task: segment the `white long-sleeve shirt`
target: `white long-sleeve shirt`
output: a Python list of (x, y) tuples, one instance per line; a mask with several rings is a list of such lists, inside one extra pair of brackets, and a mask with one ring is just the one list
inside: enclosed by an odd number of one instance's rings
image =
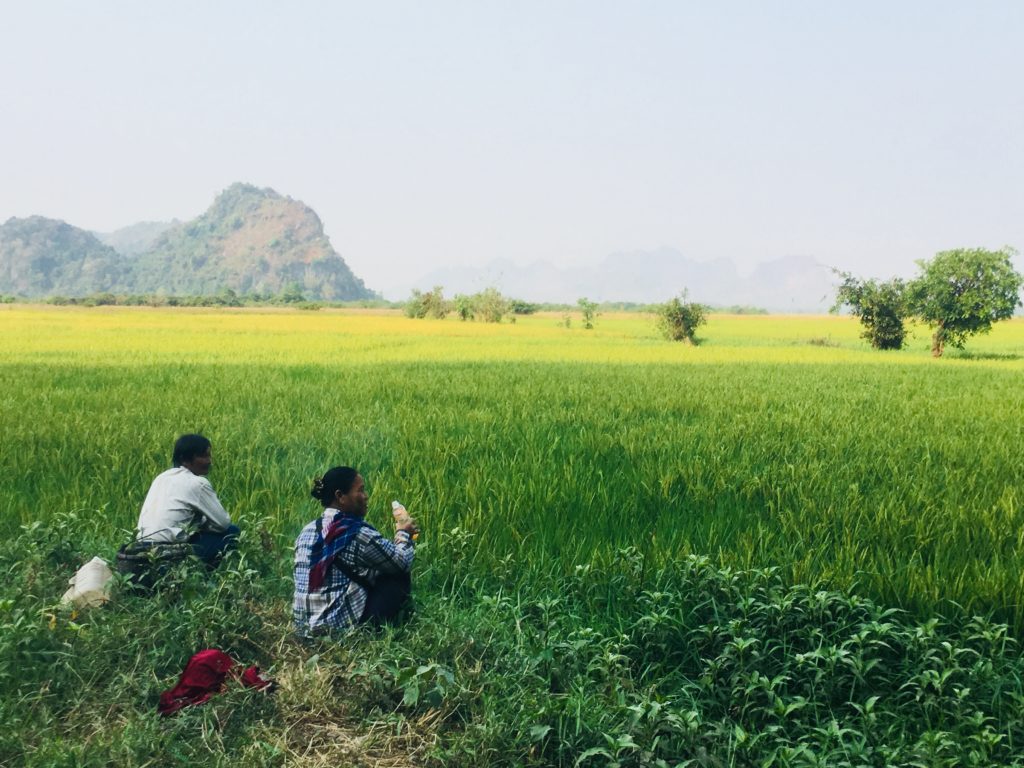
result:
[(185, 540), (190, 530), (224, 531), (231, 524), (231, 520), (206, 477), (194, 474), (185, 467), (176, 467), (163, 472), (153, 481), (142, 507), (138, 524), (138, 540), (165, 543)]

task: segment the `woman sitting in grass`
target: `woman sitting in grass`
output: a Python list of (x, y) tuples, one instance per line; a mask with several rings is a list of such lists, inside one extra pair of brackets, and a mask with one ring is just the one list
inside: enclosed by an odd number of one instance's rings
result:
[(297, 631), (305, 637), (344, 629), (366, 622), (378, 625), (395, 622), (408, 602), (411, 592), (411, 570), (414, 557), (413, 535), (417, 529), (412, 521), (396, 522), (394, 541), (390, 541), (365, 520), (368, 498), (363, 479), (355, 469), (348, 467), (333, 467), (315, 482), (310, 494), (323, 505), (323, 514), (304, 528), (296, 540), (295, 550), (293, 615)]

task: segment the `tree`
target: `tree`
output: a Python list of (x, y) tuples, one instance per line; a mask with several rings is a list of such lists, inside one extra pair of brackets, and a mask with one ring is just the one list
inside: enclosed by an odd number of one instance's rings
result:
[(474, 306), (476, 315), (486, 322), (500, 323), (504, 315), (508, 313), (510, 308), (509, 302), (495, 287), (490, 287), (474, 295)]
[(659, 329), (666, 338), (675, 341), (681, 341), (694, 345), (698, 344), (698, 340), (695, 335), (697, 328), (701, 325), (706, 323), (706, 308), (700, 304), (686, 301), (687, 293), (684, 289), (682, 294), (657, 307), (657, 324)]
[(509, 307), (511, 312), (517, 315), (528, 315), (533, 314), (538, 311), (539, 307), (537, 304), (517, 299), (509, 299)]
[(904, 319), (908, 311), (905, 282), (897, 278), (882, 283), (872, 280), (862, 281), (848, 273), (840, 273), (843, 281), (838, 288), (835, 304), (831, 311), (838, 311), (844, 306), (849, 306), (854, 314), (858, 316), (864, 329), (860, 335), (876, 349), (900, 349), (904, 345), (906, 334)]
[(917, 261), (923, 273), (909, 285), (910, 300), (915, 313), (933, 328), (932, 354), (936, 357), (942, 356), (946, 343), (960, 349), (969, 336), (990, 331), (993, 322), (1011, 317), (1016, 307), (1020, 305), (1020, 289), (1024, 278), (1014, 270), (1011, 261), (1016, 252), (1009, 247), (996, 251), (981, 249), (960, 249), (940, 252), (930, 261)]
[(293, 281), (284, 286), (276, 298), (277, 302), (287, 304), (299, 303), (306, 300), (301, 287), (298, 282)]
[(582, 314), (583, 325), (584, 329), (593, 329), (594, 325), (594, 320), (597, 314), (597, 303), (590, 301), (585, 297), (581, 297), (577, 302)]
[(450, 310), (450, 304), (444, 298), (442, 286), (436, 286), (430, 291), (422, 293), (418, 290), (413, 290), (410, 298), (406, 303), (404, 309), (406, 315), (411, 318), (422, 319), (428, 317), (443, 320)]
[(474, 319), (474, 301), (473, 297), (465, 294), (457, 294), (454, 298), (455, 311), (459, 316), (460, 320), (465, 321)]

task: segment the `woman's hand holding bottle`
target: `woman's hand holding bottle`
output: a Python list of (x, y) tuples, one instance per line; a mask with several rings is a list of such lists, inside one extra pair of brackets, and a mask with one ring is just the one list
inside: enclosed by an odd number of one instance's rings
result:
[(398, 500), (392, 501), (392, 508), (396, 531), (407, 531), (415, 541), (418, 537), (419, 529), (415, 521), (409, 514), (403, 505)]

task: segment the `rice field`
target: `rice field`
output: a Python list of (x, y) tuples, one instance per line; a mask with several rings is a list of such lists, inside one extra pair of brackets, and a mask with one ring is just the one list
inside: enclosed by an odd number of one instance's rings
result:
[(836, 317), (713, 317), (697, 349), (658, 340), (648, 317), (626, 314), (600, 318), (594, 331), (562, 327), (560, 317), (523, 317), (513, 325), (412, 320), (394, 314), (338, 312), (92, 310), (7, 308), (0, 313), (0, 427), (6, 437), (0, 475), (0, 524), (7, 530), (70, 508), (94, 511), (108, 521), (111, 543), (132, 527), (149, 480), (168, 462), (169, 443), (182, 431), (201, 430), (215, 442), (214, 487), (238, 518), (270, 516), (288, 533), (310, 512), (304, 495), (312, 475), (337, 462), (361, 467), (369, 480), (380, 520), (392, 495), (418, 510), (428, 531), (460, 527), (486, 537), (489, 549), (576, 566), (623, 545), (635, 545), (659, 559), (695, 552), (737, 567), (778, 567), (795, 581), (822, 580), (922, 614), (958, 607), (993, 612), (1019, 629), (1024, 619), (1024, 454), (1024, 322), (1005, 322), (959, 355), (932, 361), (924, 330), (903, 353), (876, 353), (858, 340), (854, 321)]
[[(246, 532), (241, 554), (253, 561), (266, 624), (283, 637), (290, 586), (291, 540), (316, 511), (307, 493), (313, 477), (334, 464), (356, 465), (369, 481), (371, 521), (385, 528), (391, 498), (401, 499), (423, 526), (423, 598), (444, 606), (472, 582), (475, 605), (531, 615), (547, 599), (553, 608), (582, 573), (607, 586), (639, 561), (639, 590), (679, 567), (771, 575), (774, 590), (811, 588), (862, 599), (925, 624), (935, 616), (963, 627), (974, 616), (1008, 625), (1007, 643), (1024, 631), (1024, 320), (1012, 320), (933, 361), (925, 328), (902, 353), (876, 352), (859, 340), (856, 322), (846, 317), (712, 315), (697, 348), (658, 339), (652, 317), (625, 313), (600, 316), (592, 331), (557, 314), (525, 316), (501, 325), (408, 319), (393, 312), (0, 307), (0, 532), (12, 541), (54, 526), (62, 535), (43, 547), (33, 565), (66, 580), (84, 554), (110, 556), (129, 536), (150, 480), (169, 464), (170, 445), (181, 432), (200, 431), (213, 440), (212, 482), (225, 506)], [(578, 715), (576, 743), (563, 721), (507, 737), (508, 764), (586, 764), (646, 763), (630, 750), (584, 741)], [(213, 762), (248, 759), (267, 764), (309, 764), (272, 739), (277, 757), (215, 750)], [(452, 734), (410, 753), (448, 764), (475, 764), (451, 752)], [(437, 665), (420, 679), (391, 675), (399, 689), (446, 693)], [(598, 604), (612, 627), (620, 607), (611, 586)], [(540, 601), (532, 608), (502, 602), (518, 591)], [(386, 672), (385, 667), (356, 668), (367, 686)], [(189, 625), (189, 637), (219, 637), (213, 627)], [(728, 739), (735, 764), (746, 764), (735, 732)], [(12, 575), (22, 571), (9, 553), (2, 562)], [(567, 627), (584, 620), (571, 611), (561, 616)]]

